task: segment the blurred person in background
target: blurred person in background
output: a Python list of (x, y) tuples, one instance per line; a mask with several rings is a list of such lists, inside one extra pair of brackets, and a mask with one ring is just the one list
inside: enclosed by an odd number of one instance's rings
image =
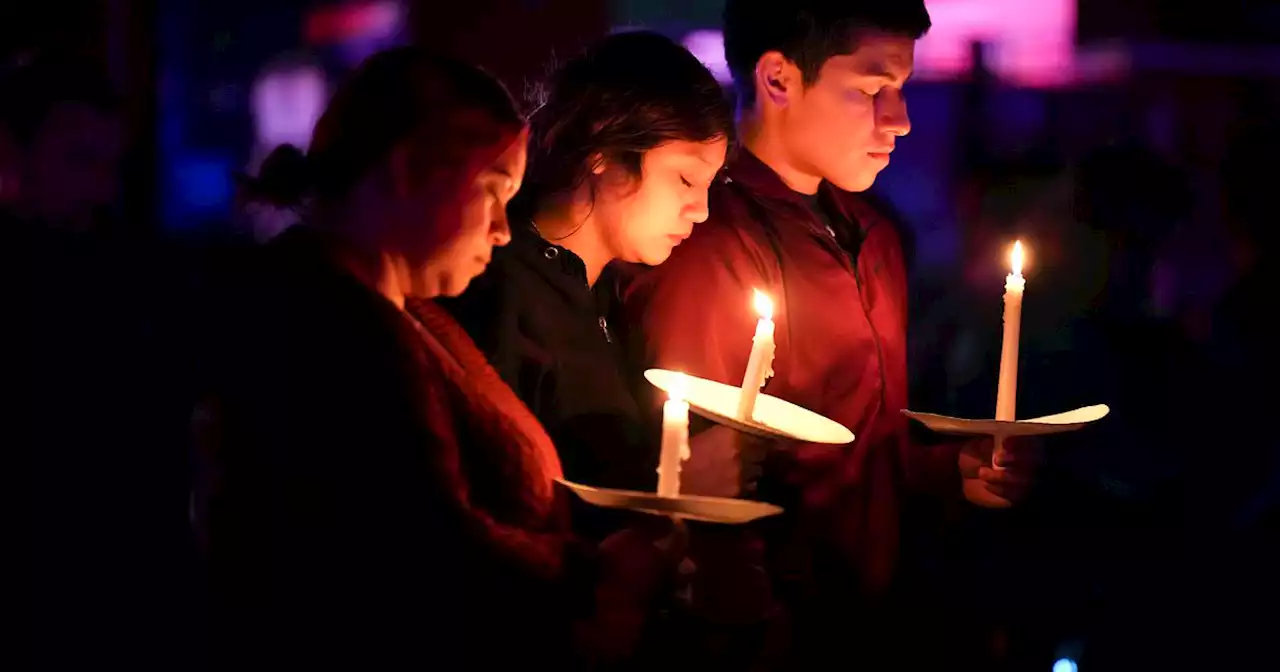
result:
[(184, 664), (190, 612), (183, 603), (190, 585), (187, 528), (183, 514), (185, 407), (189, 404), (186, 343), (180, 317), (192, 296), (180, 278), (186, 269), (170, 252), (115, 225), (122, 140), (119, 99), (93, 63), (49, 53), (33, 55), (0, 77), (0, 225), (12, 263), (5, 266), (4, 303), (19, 338), (4, 353), (13, 359), (4, 378), (22, 411), (15, 439), (6, 444), (6, 455), (26, 469), (30, 535), (24, 550), (32, 565), (22, 581), (33, 597), (26, 619), (40, 663), (56, 670), (127, 659), (136, 669), (174, 669)]
[[(1148, 473), (1179, 467), (1151, 496), (1147, 514), (1121, 531), (1106, 548), (1110, 579), (1091, 625), (1090, 645), (1080, 667), (1101, 670), (1159, 669), (1248, 669), (1270, 656), (1275, 628), (1274, 606), (1280, 595), (1280, 445), (1267, 419), (1275, 412), (1272, 390), (1278, 375), (1276, 345), (1280, 340), (1272, 309), (1277, 282), (1274, 180), (1266, 167), (1280, 149), (1280, 136), (1269, 125), (1269, 115), (1260, 125), (1241, 124), (1220, 169), (1224, 223), (1235, 242), (1234, 283), (1214, 305), (1206, 334), (1195, 334), (1199, 352), (1172, 351), (1148, 333), (1131, 331), (1129, 351), (1110, 366), (1127, 367), (1132, 390), (1119, 418), (1132, 433), (1121, 441), (1109, 441), (1101, 450), (1131, 449), (1138, 443)], [(1184, 192), (1172, 185), (1147, 191), (1148, 201), (1180, 200)], [(1153, 363), (1153, 352), (1166, 355)]]
[(119, 196), (119, 174), (123, 150), (123, 133), (119, 100), (111, 85), (91, 64), (58, 57), (42, 57), (13, 69), (0, 82), (0, 140), (0, 152), (3, 204), (8, 216), (52, 229), (80, 232), (99, 232), (109, 228)]

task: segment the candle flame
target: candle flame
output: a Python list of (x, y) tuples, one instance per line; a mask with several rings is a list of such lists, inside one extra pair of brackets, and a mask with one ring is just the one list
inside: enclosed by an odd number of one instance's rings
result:
[(769, 296), (757, 289), (754, 292), (754, 307), (758, 314), (764, 319), (771, 320), (773, 313), (773, 304)]
[(669, 399), (673, 401), (683, 401), (687, 395), (688, 385), (688, 378), (683, 372), (677, 372), (673, 378), (669, 386), (668, 393)]
[(1022, 245), (1020, 241), (1015, 241), (1011, 254), (1011, 260), (1012, 274), (1015, 276), (1021, 276), (1023, 267), (1024, 255)]

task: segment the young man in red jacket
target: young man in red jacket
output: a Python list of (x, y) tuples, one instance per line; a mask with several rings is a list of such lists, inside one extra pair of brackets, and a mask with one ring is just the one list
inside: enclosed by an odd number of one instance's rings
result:
[[(931, 26), (923, 0), (766, 1), (728, 0), (725, 11), (725, 52), (737, 86), (741, 145), (710, 193), (710, 218), (661, 265), (636, 276), (622, 291), (640, 364), (678, 370), (735, 385), (743, 380), (757, 316), (752, 308), (753, 288), (768, 293), (775, 303), (776, 353), (766, 391), (834, 419), (854, 431), (857, 440), (845, 446), (798, 444), (774, 446), (764, 464), (759, 496), (784, 505), (788, 513), (762, 528), (771, 595), (763, 604), (781, 605), (789, 615), (787, 667), (855, 659), (893, 663), (907, 621), (890, 607), (904, 501), (919, 494), (991, 507), (1010, 506), (1030, 477), (1030, 452), (1014, 450), (1004, 470), (992, 469), (989, 443), (923, 446), (910, 440), (907, 418), (907, 277), (897, 231), (859, 193), (869, 188), (910, 126), (902, 87), (912, 72), (915, 43)], [(695, 437), (684, 483), (704, 494), (736, 495), (728, 446), (738, 443), (727, 428), (717, 427)], [(721, 594), (739, 600), (744, 596), (728, 585)], [(703, 561), (699, 574), (716, 572)], [(742, 618), (743, 608), (723, 610)]]

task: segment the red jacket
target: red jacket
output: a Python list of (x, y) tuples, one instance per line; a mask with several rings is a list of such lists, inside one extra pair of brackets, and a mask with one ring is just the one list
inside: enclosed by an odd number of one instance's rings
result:
[[(956, 446), (927, 448), (911, 443), (902, 410), (908, 406), (906, 269), (895, 226), (872, 209), (864, 198), (823, 183), (818, 195), (832, 227), (819, 219), (803, 196), (788, 188), (775, 172), (750, 153), (742, 149), (710, 191), (710, 218), (660, 266), (640, 273), (623, 288), (625, 309), (646, 366), (668, 368), (735, 385), (742, 383), (757, 318), (752, 306), (752, 288), (767, 292), (774, 300), (776, 328), (775, 374), (763, 391), (823, 414), (853, 430), (856, 440), (845, 446), (790, 444), (766, 465), (765, 478), (782, 481), (793, 526), (839, 559), (837, 565), (854, 568), (862, 588), (876, 594), (888, 586), (898, 552), (900, 502), (907, 492), (960, 493)], [(849, 242), (842, 248), (832, 230)]]

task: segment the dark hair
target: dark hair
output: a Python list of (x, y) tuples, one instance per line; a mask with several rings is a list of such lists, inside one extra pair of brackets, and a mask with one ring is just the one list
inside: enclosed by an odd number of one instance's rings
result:
[(930, 29), (931, 21), (923, 0), (727, 0), (723, 14), (725, 53), (741, 102), (746, 105), (755, 101), (754, 70), (759, 59), (769, 51), (777, 51), (799, 66), (806, 87), (816, 81), (821, 68), (831, 57), (852, 53), (859, 32), (870, 29), (919, 39)]
[(474, 65), (419, 47), (401, 47), (380, 52), (366, 59), (339, 87), (316, 125), (305, 161), (291, 160), (292, 151), (281, 147), (273, 151), (253, 185), (264, 199), (279, 205), (293, 205), (309, 192), (319, 200), (340, 200), (373, 168), (403, 142), (417, 139), (425, 150), (438, 150), (464, 142), (490, 142), (498, 140), (477, 130), (478, 124), (469, 123), (478, 112), (496, 130), (518, 131), (524, 123), (511, 96), (498, 80)]
[(81, 104), (103, 113), (116, 113), (120, 107), (120, 99), (105, 74), (88, 62), (60, 57), (43, 57), (17, 66), (5, 76), (0, 86), (0, 126), (9, 131), (19, 146), (27, 147), (33, 141), (54, 108), (66, 104)]
[(704, 142), (733, 136), (732, 108), (722, 88), (705, 66), (684, 48), (658, 33), (628, 32), (609, 36), (565, 64), (533, 93), (536, 109), (531, 118), (529, 161), (523, 188), (510, 208), (516, 217), (530, 217), (544, 200), (572, 193), (589, 180), (600, 161), (619, 165), (638, 176), (644, 152), (671, 141)]
[(263, 160), (256, 177), (241, 174), (236, 176), (243, 191), (244, 202), (263, 203), (279, 207), (297, 206), (304, 201), (310, 189), (312, 181), (306, 155), (301, 149), (291, 144), (282, 144), (273, 149)]

